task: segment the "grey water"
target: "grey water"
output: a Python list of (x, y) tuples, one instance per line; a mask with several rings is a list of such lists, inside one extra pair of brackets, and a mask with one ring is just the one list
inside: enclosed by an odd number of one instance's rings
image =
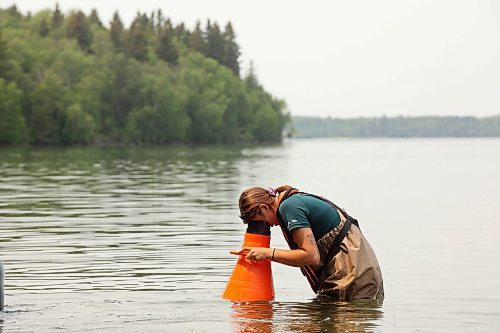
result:
[[(19, 148), (0, 148), (0, 259), (5, 267), (6, 310), (0, 313), (0, 332), (360, 332), (497, 332), (500, 327), (500, 140), (495, 139), (293, 139), (275, 146), (258, 146)], [(234, 304), (220, 298), (237, 259), (228, 252), (241, 246), (246, 227), (238, 220), (237, 198), (242, 190), (251, 186), (276, 186), (288, 183), (302, 190), (326, 196), (343, 207), (360, 221), (362, 230), (376, 252), (383, 271), (386, 297), (382, 304), (369, 302), (336, 303), (317, 300), (298, 269), (272, 263), (276, 299), (268, 303)], [(271, 247), (287, 248), (279, 229), (273, 228)]]

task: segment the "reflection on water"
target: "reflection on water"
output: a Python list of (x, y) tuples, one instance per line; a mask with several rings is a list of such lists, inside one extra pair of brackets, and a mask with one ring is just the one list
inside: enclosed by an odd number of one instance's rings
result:
[(381, 302), (375, 301), (358, 301), (347, 303), (313, 299), (312, 301), (304, 302), (246, 303), (232, 305), (232, 320), (235, 332), (243, 333), (252, 332), (295, 332), (299, 333), (320, 332), (373, 332), (378, 326), (377, 322), (381, 319), (383, 315)]
[(273, 332), (273, 320), (274, 314), (273, 305), (268, 302), (257, 302), (253, 303), (233, 303), (232, 308), (233, 311), (231, 317), (234, 328), (234, 332), (262, 332), (264, 333)]
[[(238, 157), (240, 150), (220, 149), (153, 148), (145, 150), (135, 149), (108, 149), (83, 148), (72, 150), (49, 149), (17, 151), (8, 150), (2, 154), (0, 174), (0, 216), (2, 223), (0, 242), (3, 252), (8, 254), (3, 259), (8, 268), (8, 288), (16, 293), (97, 290), (174, 290), (184, 283), (191, 284), (192, 280), (181, 278), (199, 269), (216, 272), (220, 263), (213, 262), (209, 265), (199, 264), (196, 268), (189, 264), (177, 265), (179, 256), (187, 262), (200, 257), (200, 252), (186, 250), (207, 247), (216, 248), (222, 244), (219, 239), (207, 236), (207, 232), (217, 233), (235, 229), (227, 224), (222, 224), (213, 213), (219, 210), (234, 210), (233, 200), (236, 195), (234, 159)], [(209, 259), (212, 255), (204, 250), (204, 255)]]
[[(294, 140), (272, 147), (209, 147), (25, 148), (0, 148), (0, 257), (6, 269), (6, 311), (0, 314), (0, 332), (45, 332), (59, 330), (75, 332), (275, 332), (470, 331), (497, 331), (499, 326), (500, 272), (493, 260), (500, 256), (499, 194), (500, 189), (500, 140)], [(368, 302), (334, 303), (316, 299), (298, 270), (273, 263), (276, 302), (261, 304), (233, 304), (220, 298), (237, 259), (227, 251), (241, 247), (245, 227), (238, 218), (237, 199), (241, 190), (252, 185), (273, 186), (289, 184), (327, 196), (348, 209), (360, 222), (381, 263), (387, 295), (383, 305)], [(286, 244), (279, 230), (272, 229), (271, 246), (285, 248)]]

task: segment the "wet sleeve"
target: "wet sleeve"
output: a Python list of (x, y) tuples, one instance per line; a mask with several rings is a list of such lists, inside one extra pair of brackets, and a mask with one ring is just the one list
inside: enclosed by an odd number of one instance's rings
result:
[(298, 228), (308, 227), (309, 228), (311, 227), (308, 219), (309, 211), (307, 207), (303, 201), (297, 198), (292, 197), (283, 202), (283, 203), (280, 207), (280, 213), (287, 226), (287, 229), (291, 231)]

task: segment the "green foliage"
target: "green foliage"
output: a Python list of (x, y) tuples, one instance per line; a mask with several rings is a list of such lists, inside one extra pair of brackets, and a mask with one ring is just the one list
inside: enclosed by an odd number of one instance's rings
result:
[(104, 126), (105, 131), (112, 133), (113, 140), (124, 140), (120, 134), (126, 125), (128, 115), (136, 105), (139, 105), (139, 96), (138, 92), (140, 91), (143, 78), (140, 64), (133, 59), (129, 58), (122, 54), (118, 54), (110, 61), (109, 66), (111, 77), (111, 83), (109, 89), (106, 94), (106, 99), (111, 101), (110, 114), (105, 116)]
[(312, 117), (293, 117), (294, 136), (299, 137), (469, 137), (500, 136), (500, 116), (481, 118), (467, 117), (402, 117), (386, 118), (386, 117), (374, 118), (339, 119)]
[(72, 104), (66, 111), (64, 124), (61, 131), (61, 144), (84, 144), (88, 143), (92, 141), (94, 137), (94, 131), (95, 127), (93, 119), (90, 115), (84, 112), (79, 104)]
[(61, 12), (57, 3), (56, 6), (52, 16), (52, 26), (55, 28), (60, 27), (64, 20), (64, 16)]
[(103, 25), (100, 19), (96, 10), (94, 8), (91, 12), (91, 13), (89, 16), (89, 22), (90, 24), (94, 24), (101, 28), (103, 28)]
[(175, 65), (178, 63), (179, 53), (173, 41), (173, 31), (170, 27), (166, 27), (161, 30), (158, 42), (157, 51), (158, 56), (165, 61), (173, 65)]
[(144, 17), (138, 16), (134, 21), (131, 26), (128, 37), (128, 51), (130, 55), (139, 61), (144, 62), (147, 58), (148, 49), (147, 51), (148, 44), (146, 32), (147, 20), (145, 23)]
[(186, 28), (184, 24), (185, 23), (181, 23), (175, 27), (175, 33), (177, 38), (186, 45), (189, 45), (190, 43), (190, 39), (191, 33)]
[(196, 25), (195, 29), (191, 35), (189, 40), (189, 44), (190, 48), (196, 51), (204, 54), (206, 52), (206, 48), (205, 41), (202, 30), (201, 29), (201, 25), (199, 21), (198, 21)]
[[(136, 108), (129, 114), (127, 131), (131, 141), (142, 143), (153, 143), (157, 144), (164, 143), (183, 142), (186, 138), (186, 134), (190, 120), (186, 111), (183, 107), (182, 94), (178, 93), (173, 85), (168, 79), (168, 75), (159, 76), (157, 72), (153, 72), (145, 75), (140, 94), (144, 100), (139, 104), (144, 106)], [(163, 74), (167, 74), (165, 70)]]
[(210, 21), (207, 23), (206, 34), (206, 54), (207, 56), (217, 60), (220, 64), (224, 61), (225, 45), (224, 40), (219, 27), (217, 23), (211, 24)]
[(0, 144), (16, 144), (23, 141), (25, 134), (25, 120), (21, 112), (21, 102), (22, 92), (17, 87), (15, 83), (7, 83), (2, 79), (0, 77)]
[(90, 46), (92, 42), (92, 35), (86, 18), (84, 12), (78, 11), (69, 17), (67, 28), (67, 38), (76, 38), (81, 49), (87, 52), (90, 52)]
[(0, 78), (8, 79), (11, 75), (10, 74), (12, 66), (8, 54), (8, 45), (6, 40), (3, 35), (3, 30), (0, 26)]
[(69, 97), (70, 91), (64, 84), (60, 77), (53, 73), (48, 73), (47, 77), (41, 82), (37, 86), (32, 95), (32, 105), (29, 123), (31, 131), (31, 142), (44, 145), (54, 145), (63, 143), (61, 132), (65, 126), (66, 116), (66, 112), (70, 99)]
[(124, 27), (116, 11), (109, 28), (103, 27), (95, 10), (87, 18), (80, 10), (64, 16), (56, 5), (55, 11), (41, 11), (28, 20), (15, 7), (0, 11), (0, 134), (0, 144), (62, 145), (128, 142), (143, 144), (163, 144), (184, 142), (201, 143), (276, 142), (281, 140), (283, 129), (288, 120), (284, 103), (268, 94), (258, 82), (254, 72), (243, 80), (239, 76), (239, 49), (230, 23), (222, 34), (217, 23), (209, 23), (205, 32), (198, 23), (191, 33), (182, 22), (175, 27), (159, 10), (148, 15), (139, 13), (129, 28)]
[(114, 47), (117, 52), (122, 51), (126, 48), (125, 47), (124, 27), (119, 16), (118, 12), (115, 12), (110, 27), (110, 37)]
[(45, 18), (43, 18), (41, 23), (40, 25), (39, 32), (40, 36), (44, 37), (48, 36), (48, 35), (50, 31), (49, 26)]
[(225, 39), (224, 46), (224, 55), (222, 60), (222, 64), (231, 69), (235, 75), (240, 76), (240, 69), (239, 60), (240, 52), (238, 44), (236, 42), (236, 37), (233, 29), (231, 23), (228, 23), (225, 28), (223, 35), (224, 41)]
[(7, 48), (7, 44), (3, 37), (3, 32), (1, 28), (0, 29), (0, 78), (4, 77), (6, 76), (8, 59), (7, 58), (6, 52)]
[(15, 4), (13, 5), (7, 9), (7, 11), (9, 14), (9, 15), (18, 19), (21, 19), (22, 17), (22, 15), (17, 8), (17, 7)]

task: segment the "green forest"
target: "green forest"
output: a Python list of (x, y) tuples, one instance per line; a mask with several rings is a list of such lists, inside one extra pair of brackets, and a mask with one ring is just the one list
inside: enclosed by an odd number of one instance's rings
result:
[(129, 27), (125, 26), (117, 11), (109, 24), (102, 21), (95, 9), (89, 15), (77, 10), (63, 14), (57, 5), (53, 8), (35, 13), (22, 13), (14, 6), (0, 10), (0, 144), (67, 145), (133, 143), (140, 144), (279, 142), (290, 118), (284, 101), (272, 96), (258, 83), (253, 66), (244, 76), (240, 72), (240, 48), (236, 40), (236, 35), (229, 21), (223, 28), (216, 22), (199, 22), (191, 30), (183, 23), (175, 24), (159, 10), (151, 13), (138, 13)]
[(469, 117), (440, 117), (434, 116), (412, 117), (387, 117), (342, 119), (299, 116), (293, 117), (293, 127), (292, 136), (304, 138), (311, 137), (496, 137), (500, 136), (500, 116), (487, 117), (483, 118)]

